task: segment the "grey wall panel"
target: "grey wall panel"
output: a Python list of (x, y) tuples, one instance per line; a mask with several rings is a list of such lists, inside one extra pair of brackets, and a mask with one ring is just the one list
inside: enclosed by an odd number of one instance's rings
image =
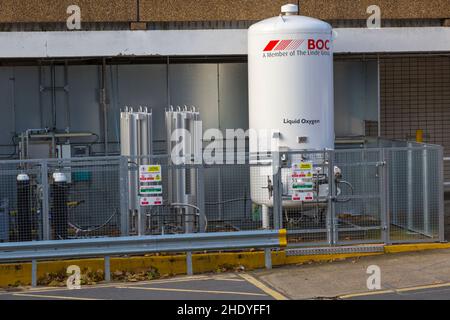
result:
[[(167, 66), (163, 64), (141, 65), (117, 65), (107, 66), (106, 82), (108, 94), (108, 119), (109, 139), (113, 144), (119, 142), (119, 128), (120, 109), (127, 105), (135, 107), (141, 105), (153, 108), (155, 140), (165, 140), (164, 110), (168, 105), (169, 96), (171, 105), (193, 105), (199, 108), (204, 124), (204, 129), (213, 128), (248, 128), (248, 102), (247, 63), (232, 63), (212, 64), (171, 64), (169, 68), (169, 80), (167, 74)], [(377, 97), (377, 62), (357, 61), (338, 61), (335, 64), (336, 130), (338, 136), (364, 134), (364, 120), (378, 120)], [(39, 79), (38, 66), (32, 67), (0, 67), (0, 93), (3, 98), (0, 104), (4, 116), (0, 120), (0, 144), (9, 144), (11, 131), (21, 132), (29, 128), (41, 128), (39, 109)], [(70, 66), (68, 74), (69, 88), (70, 122), (72, 131), (88, 131), (103, 136), (102, 113), (99, 106), (100, 66), (86, 65), (84, 66)], [(57, 121), (57, 129), (62, 130), (66, 129), (66, 110), (67, 104), (65, 91), (61, 90), (56, 93)], [(42, 95), (43, 99), (42, 109), (43, 127), (52, 126), (51, 101), (51, 91), (45, 91)], [(56, 71), (56, 86), (64, 87), (64, 66), (57, 66)], [(47, 87), (51, 85), (51, 68), (46, 65), (43, 69), (43, 85)], [(101, 151), (103, 146), (99, 145), (96, 150)], [(119, 150), (117, 146), (111, 150)], [(15, 103), (16, 109), (11, 107)]]
[(164, 118), (164, 111), (167, 106), (167, 88), (166, 65), (120, 65), (118, 68), (118, 100), (117, 104), (111, 103), (112, 108), (119, 108), (117, 109), (112, 109), (111, 112), (119, 112), (119, 109), (128, 106), (134, 107), (143, 106), (147, 106), (153, 110), (155, 127), (154, 132), (155, 139), (165, 139)]
[(201, 116), (204, 128), (219, 128), (218, 95), (218, 87), (217, 74), (218, 64), (172, 64), (169, 69), (170, 97), (170, 103), (174, 106), (181, 105), (195, 106), (200, 109)]
[[(100, 134), (101, 128), (100, 124), (99, 97), (99, 66), (71, 66), (69, 69), (69, 78), (70, 114), (71, 130), (74, 131), (92, 132)], [(58, 100), (60, 108), (58, 109), (58, 113), (64, 114), (64, 109), (63, 97), (62, 93), (57, 96), (62, 100)], [(63, 130), (64, 118), (58, 118), (58, 124)]]
[(14, 74), (15, 84), (16, 128), (18, 132), (24, 131), (30, 128), (40, 128), (41, 126), (39, 112), (39, 86), (38, 67), (15, 67)]
[(378, 117), (377, 88), (377, 66), (376, 62), (347, 61), (335, 61), (334, 71), (335, 95), (335, 128), (337, 136), (352, 136), (365, 134), (365, 120), (377, 121)]
[[(13, 93), (14, 88), (13, 83), (13, 68), (7, 67), (2, 67), (0, 70), (0, 108), (2, 116), (0, 118), (0, 145), (7, 145), (11, 144), (11, 133), (15, 131), (15, 121)], [(0, 154), (11, 154), (14, 150), (11, 148), (6, 147), (2, 147), (0, 150)]]
[(236, 129), (238, 128), (247, 130), (249, 125), (248, 110), (248, 73), (247, 64), (243, 63), (235, 63), (231, 64), (219, 64), (219, 107), (220, 129)]

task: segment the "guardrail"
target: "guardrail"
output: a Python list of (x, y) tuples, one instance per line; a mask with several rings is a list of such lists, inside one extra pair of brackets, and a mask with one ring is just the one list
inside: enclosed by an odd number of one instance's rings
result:
[(272, 267), (271, 254), (271, 249), (287, 246), (286, 230), (266, 230), (260, 231), (191, 234), (110, 238), (87, 239), (77, 240), (49, 241), (17, 243), (6, 243), (0, 244), (0, 263), (32, 261), (32, 287), (37, 286), (37, 261), (77, 258), (105, 257), (105, 281), (110, 281), (110, 256), (133, 255), (155, 253), (186, 252), (187, 274), (193, 275), (192, 253), (197, 251), (238, 250), (253, 248), (258, 249), (265, 249), (265, 265), (268, 270)]

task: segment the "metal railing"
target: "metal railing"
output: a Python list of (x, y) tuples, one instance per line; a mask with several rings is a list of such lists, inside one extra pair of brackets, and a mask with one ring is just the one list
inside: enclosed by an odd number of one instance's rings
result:
[(32, 261), (32, 285), (37, 286), (37, 273), (38, 261), (46, 261), (59, 259), (105, 257), (105, 281), (110, 281), (110, 256), (138, 255), (154, 253), (177, 253), (186, 252), (187, 274), (193, 275), (192, 253), (200, 251), (238, 250), (247, 249), (265, 249), (265, 264), (268, 269), (272, 268), (271, 249), (275, 249), (285, 247), (287, 243), (285, 230), (265, 230), (263, 231), (236, 232), (230, 233), (188, 234), (157, 236), (149, 236), (114, 238), (105, 238), (74, 240), (50, 241), (0, 244), (0, 263), (27, 261)]

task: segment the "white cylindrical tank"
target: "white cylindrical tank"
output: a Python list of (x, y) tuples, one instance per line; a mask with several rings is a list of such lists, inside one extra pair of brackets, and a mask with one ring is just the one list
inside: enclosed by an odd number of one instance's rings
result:
[[(298, 7), (294, 5), (282, 6), (282, 14), (277, 17), (266, 19), (251, 26), (248, 33), (249, 102), (250, 153), (285, 150), (315, 150), (334, 149), (334, 109), (332, 27), (328, 23), (312, 18), (298, 15)], [(251, 169), (252, 198), (255, 203), (272, 206), (272, 201), (264, 189), (267, 185), (270, 169), (265, 167)]]

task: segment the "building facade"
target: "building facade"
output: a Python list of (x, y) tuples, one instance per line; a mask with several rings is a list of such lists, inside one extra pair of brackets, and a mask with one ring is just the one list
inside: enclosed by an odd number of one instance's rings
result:
[[(289, 1), (280, 0), (77, 0), (32, 0), (26, 1), (0, 0), (0, 106), (3, 115), (0, 119), (0, 153), (3, 158), (18, 158), (18, 135), (28, 129), (45, 128), (56, 131), (93, 133), (97, 139), (73, 138), (72, 145), (89, 145), (89, 155), (119, 154), (119, 111), (126, 106), (133, 107), (146, 106), (153, 109), (157, 124), (155, 130), (156, 147), (164, 150), (164, 128), (158, 124), (164, 121), (164, 109), (173, 106), (193, 105), (200, 109), (205, 128), (248, 128), (247, 57), (247, 28), (256, 21), (280, 14), (280, 7)], [(336, 133), (338, 137), (359, 136), (376, 136), (399, 139), (415, 139), (417, 130), (422, 130), (425, 142), (443, 145), (450, 157), (450, 33), (450, 0), (300, 0), (300, 14), (325, 20), (333, 25), (335, 32), (335, 75)], [(368, 28), (368, 20), (377, 10), (373, 5), (379, 6), (382, 28)], [(80, 16), (80, 29), (68, 30), (68, 26)], [(446, 180), (450, 181), (450, 163), (446, 171)]]

